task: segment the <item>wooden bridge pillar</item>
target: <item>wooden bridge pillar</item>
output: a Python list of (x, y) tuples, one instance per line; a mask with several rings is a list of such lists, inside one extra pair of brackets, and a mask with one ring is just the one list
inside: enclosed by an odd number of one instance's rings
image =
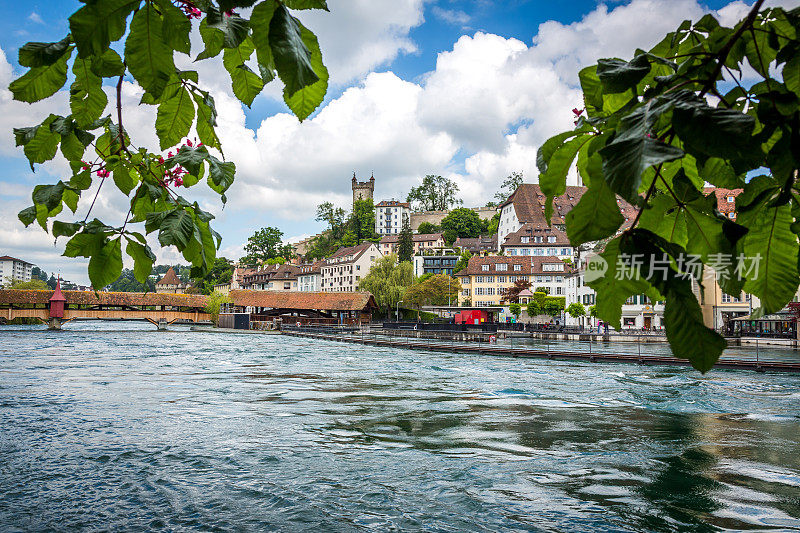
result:
[(62, 326), (64, 322), (63, 318), (57, 317), (50, 317), (47, 321), (48, 330), (60, 331), (62, 330)]
[(168, 323), (166, 319), (164, 318), (160, 318), (156, 324), (158, 332), (159, 331), (167, 331), (167, 327)]

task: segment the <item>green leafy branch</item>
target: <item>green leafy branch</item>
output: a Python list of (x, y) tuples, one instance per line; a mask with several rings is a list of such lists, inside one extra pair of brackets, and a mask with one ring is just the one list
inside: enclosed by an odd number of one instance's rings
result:
[[(226, 192), (235, 181), (235, 164), (225, 160), (217, 132), (217, 112), (213, 96), (201, 87), (198, 71), (177, 69), (174, 54), (191, 54), (190, 31), (196, 21), (204, 46), (196, 61), (222, 56), (222, 63), (230, 75), (233, 94), (248, 107), (268, 83), (278, 78), (284, 83), (284, 102), (303, 121), (322, 103), (327, 89), (328, 76), (316, 36), (293, 15), (291, 10), (328, 9), (324, 0), (108, 0), (87, 3), (69, 17), (69, 34), (58, 42), (29, 42), (19, 50), (19, 64), (29, 70), (8, 86), (16, 100), (32, 103), (49, 98), (65, 86), (70, 70), (73, 80), (69, 88), (69, 115), (51, 115), (39, 125), (14, 129), (16, 145), (21, 147), (33, 169), (61, 154), (68, 162), (72, 174), (52, 185), (37, 185), (32, 192), (33, 205), (18, 213), (26, 227), (35, 222), (55, 237), (69, 237), (64, 256), (89, 258), (88, 273), (93, 286), (98, 290), (116, 279), (121, 274), (123, 239), (126, 253), (133, 259), (135, 277), (144, 284), (156, 259), (144, 236), (156, 232), (161, 246), (175, 246), (192, 265), (192, 277), (203, 277), (213, 265), (222, 238), (211, 227), (212, 215), (181, 196), (182, 190), (203, 181), (226, 202)], [(158, 107), (154, 127), (161, 153), (133, 143), (123, 125), (122, 82), (130, 77), (145, 90), (140, 104)], [(109, 225), (90, 216), (107, 181), (129, 200), (129, 208), (120, 226)], [(81, 196), (95, 186), (95, 192), (84, 218), (72, 222), (52, 219), (63, 213), (64, 205), (75, 215)], [(109, 104), (103, 82), (115, 77), (116, 120), (106, 110)], [(249, 20), (234, 10), (253, 7)], [(193, 129), (197, 136), (193, 142), (189, 137)], [(134, 228), (142, 224), (144, 233)]]
[[(762, 9), (763, 0), (759, 0), (734, 28), (724, 27), (710, 14), (695, 22), (687, 21), (648, 51), (636, 50), (632, 60), (602, 59), (579, 73), (585, 104), (573, 130), (556, 135), (543, 144), (537, 156), (541, 188), (549, 198), (546, 213), (550, 217), (552, 197), (565, 193), (567, 171), (574, 163), (588, 190), (566, 218), (567, 234), (574, 246), (610, 239), (601, 255), (609, 267), (605, 275), (588, 283), (598, 292), (597, 315), (618, 328), (622, 304), (633, 294), (646, 294), (656, 301), (665, 301), (665, 329), (673, 352), (704, 372), (711, 368), (726, 345), (722, 336), (704, 325), (695, 289), (703, 285), (703, 271), (688, 269), (684, 258), (696, 255), (705, 267), (716, 271), (722, 291), (738, 298), (743, 290), (756, 296), (762, 304), (755, 314), (776, 312), (792, 299), (798, 288), (798, 235), (800, 231), (800, 196), (796, 181), (800, 158), (800, 10)], [(737, 191), (735, 221), (719, 212), (715, 193), (706, 189), (707, 185)], [(622, 201), (638, 207), (636, 217), (628, 224), (619, 211)], [(739, 259), (760, 258), (760, 269), (742, 271)], [(655, 275), (649, 265), (667, 257), (668, 269)], [(760, 78), (747, 84), (741, 75), (748, 66)], [(768, 169), (769, 173), (750, 179), (760, 169)]]

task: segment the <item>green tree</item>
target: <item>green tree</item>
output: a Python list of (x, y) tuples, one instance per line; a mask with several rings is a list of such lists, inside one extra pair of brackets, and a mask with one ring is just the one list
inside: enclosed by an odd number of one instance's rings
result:
[(33, 266), (32, 269), (31, 273), (32, 277), (34, 277), (40, 279), (45, 282), (49, 279), (47, 273), (42, 270), (37, 266)]
[(23, 281), (18, 279), (12, 280), (6, 277), (6, 281), (3, 285), (3, 289), (20, 290), (49, 290), (50, 288), (45, 281), (38, 277), (32, 277), (31, 281)]
[(291, 246), (282, 244), (283, 233), (278, 228), (272, 227), (265, 227), (257, 231), (250, 237), (244, 247), (244, 249), (247, 255), (241, 258), (241, 262), (246, 265), (253, 266), (271, 259), (279, 257), (291, 258), (292, 253)]
[(401, 262), (411, 262), (414, 254), (414, 247), (412, 233), (409, 222), (406, 218), (403, 222), (401, 230), (398, 236), (398, 260)]
[(565, 296), (547, 296), (544, 301), (542, 309), (543, 313), (554, 317), (561, 314), (565, 307)]
[(496, 193), (494, 197), (497, 201), (497, 205), (503, 204), (514, 191), (522, 185), (524, 181), (522, 172), (513, 172), (505, 178), (500, 187), (500, 190)]
[(515, 321), (518, 321), (522, 311), (522, 306), (518, 303), (511, 303), (509, 306), (509, 310), (511, 314), (515, 317)]
[(117, 279), (107, 286), (109, 291), (116, 292), (155, 292), (155, 282), (152, 278), (148, 277), (145, 283), (141, 283), (136, 277), (134, 271), (130, 269), (123, 269), (121, 275)]
[(576, 318), (581, 317), (586, 315), (586, 310), (583, 304), (579, 302), (572, 302), (566, 309), (566, 311), (571, 317)]
[(535, 287), (535, 292), (541, 292), (547, 294), (549, 294), (550, 288), (545, 286)]
[(445, 242), (452, 243), (459, 237), (468, 237), (470, 238), (479, 237), (484, 226), (477, 213), (471, 209), (467, 208), (455, 208), (442, 221), (441, 226), (443, 231)]
[(431, 234), (440, 232), (441, 228), (433, 223), (427, 222), (421, 222), (417, 230), (417, 233), (422, 234)]
[(197, 278), (193, 280), (194, 285), (204, 294), (209, 295), (213, 293), (215, 284), (230, 283), (232, 279), (233, 269), (233, 262), (223, 257), (217, 257), (211, 269), (205, 278)]
[(396, 254), (389, 254), (376, 260), (369, 272), (359, 283), (359, 290), (370, 292), (375, 298), (378, 305), (389, 317), (393, 313), (394, 307), (403, 297), (405, 291), (413, 282), (413, 266), (407, 262), (398, 263)]
[(530, 289), (532, 283), (526, 279), (517, 279), (513, 285), (503, 290), (502, 295), (502, 300), (510, 302), (517, 302), (519, 298), (519, 294), (525, 290)]
[[(579, 72), (585, 106), (573, 130), (559, 134), (542, 144), (537, 157), (542, 191), (547, 195), (545, 215), (552, 215), (552, 198), (565, 192), (566, 174), (577, 157), (577, 168), (588, 190), (566, 217), (566, 231), (573, 246), (611, 238), (600, 256), (609, 267), (603, 275), (587, 283), (597, 292), (597, 313), (602, 320), (619, 329), (622, 305), (632, 295), (645, 294), (654, 301), (665, 301), (664, 325), (673, 354), (689, 360), (701, 373), (710, 370), (726, 346), (725, 338), (704, 324), (700, 305), (692, 290), (693, 278), (701, 277), (686, 258), (695, 258), (715, 271), (724, 292), (737, 297), (743, 291), (757, 296), (762, 304), (754, 316), (780, 311), (793, 297), (800, 283), (798, 226), (795, 221), (800, 208), (800, 189), (797, 180), (800, 158), (795, 142), (800, 136), (800, 40), (800, 11), (775, 8), (762, 10), (764, 0), (756, 0), (745, 18), (733, 27), (723, 26), (710, 14), (696, 22), (686, 21), (647, 52), (638, 49), (631, 60), (603, 59)], [(736, 222), (719, 215), (715, 193), (706, 191), (706, 185), (727, 189), (744, 189), (736, 201)], [(627, 223), (617, 204), (618, 197), (637, 207), (638, 213)], [(666, 269), (648, 268), (656, 261)], [(751, 268), (758, 257), (759, 269)]]
[(472, 257), (472, 253), (465, 249), (461, 252), (460, 256), (455, 265), (453, 272), (457, 273), (466, 268), (467, 268), (469, 259)]
[[(210, 226), (213, 216), (184, 195), (202, 180), (223, 202), (236, 174), (235, 164), (215, 156), (224, 152), (215, 129), (217, 113), (214, 98), (203, 87), (198, 70), (185, 70), (182, 54), (192, 54), (190, 37), (194, 25), (206, 47), (194, 58), (196, 62), (222, 55), (222, 64), (230, 76), (234, 95), (248, 107), (268, 82), (280, 77), (285, 104), (302, 121), (324, 100), (329, 76), (315, 35), (297, 20), (288, 7), (328, 9), (324, 1), (226, 0), (220, 2), (151, 0), (105, 0), (80, 3), (68, 22), (68, 33), (49, 43), (30, 42), (19, 48), (19, 64), (28, 70), (8, 86), (14, 100), (31, 103), (44, 100), (58, 93), (69, 79), (69, 109), (47, 117), (40, 124), (14, 129), (16, 144), (22, 148), (32, 168), (61, 154), (69, 162), (69, 177), (52, 184), (39, 184), (32, 191), (32, 204), (17, 215), (26, 227), (35, 222), (55, 237), (68, 236), (64, 256), (88, 258), (88, 276), (95, 289), (116, 281), (123, 269), (122, 250), (133, 259), (135, 279), (144, 284), (156, 258), (143, 234), (157, 233), (160, 246), (175, 246), (193, 267), (193, 277), (204, 277), (212, 266), (222, 238)], [(139, 104), (157, 107), (154, 132), (160, 146), (138, 146), (123, 125), (122, 92), (124, 78), (132, 79), (144, 90)], [(83, 193), (104, 196), (103, 204), (115, 190), (129, 206), (118, 219), (106, 223), (91, 217), (94, 203), (74, 220), (52, 220), (58, 214), (76, 213)], [(106, 79), (117, 88), (110, 108), (104, 85)], [(246, 6), (249, 20), (233, 10)], [(196, 133), (199, 143), (186, 139), (191, 132)]]
[(590, 317), (596, 318), (598, 317), (597, 312), (597, 306), (595, 305), (591, 305), (588, 309), (588, 313)]
[(232, 301), (228, 295), (213, 290), (208, 297), (205, 309), (207, 313), (211, 314), (212, 321), (216, 324), (218, 320), (221, 306), (225, 303), (231, 303)]
[(459, 189), (456, 183), (449, 178), (445, 178), (439, 175), (426, 175), (419, 186), (412, 187), (407, 197), (407, 202), (411, 202), (416, 210), (428, 211), (433, 210), (448, 210), (451, 206), (463, 204), (463, 201), (456, 197)]
[(460, 282), (456, 279), (451, 277), (446, 274), (435, 274), (424, 279), (421, 277), (413, 284), (406, 289), (403, 299), (405, 303), (419, 307), (426, 305), (446, 305), (458, 302), (458, 296), (461, 290)]
[(482, 220), (483, 228), (481, 232), (482, 235), (489, 235), (497, 233), (499, 227), (500, 219), (500, 214), (498, 211), (491, 219), (487, 220)]
[(375, 211), (373, 203), (371, 199), (360, 199), (355, 201), (353, 209), (345, 224), (345, 232), (341, 242), (341, 246), (355, 246), (367, 240), (376, 242), (380, 239), (375, 230)]
[(533, 293), (533, 297), (530, 299), (526, 309), (527, 314), (532, 317), (546, 313), (545, 306), (545, 301), (547, 297), (547, 293), (538, 291)]

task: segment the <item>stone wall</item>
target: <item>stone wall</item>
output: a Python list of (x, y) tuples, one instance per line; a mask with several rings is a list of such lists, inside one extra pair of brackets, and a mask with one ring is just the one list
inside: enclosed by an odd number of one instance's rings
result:
[[(442, 220), (446, 217), (449, 212), (448, 210), (443, 210), (441, 211), (430, 211), (412, 212), (411, 215), (410, 223), (412, 231), (416, 231), (422, 222), (428, 222), (435, 225), (440, 225)], [(497, 212), (495, 208), (491, 207), (473, 207), (472, 210), (477, 212), (477, 213), (481, 219), (488, 220), (492, 218)]]

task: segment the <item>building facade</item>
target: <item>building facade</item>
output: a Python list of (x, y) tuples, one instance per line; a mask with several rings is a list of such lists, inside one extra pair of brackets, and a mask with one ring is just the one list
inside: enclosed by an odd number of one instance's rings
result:
[(32, 269), (34, 265), (23, 260), (5, 255), (7, 256), (0, 256), (0, 286), (9, 281), (14, 281), (27, 282), (31, 281)]
[[(412, 240), (414, 249), (414, 253), (432, 252), (434, 250), (444, 248), (445, 244), (442, 233), (435, 233), (431, 234), (412, 234)], [(399, 242), (399, 235), (395, 234), (385, 236), (381, 239), (379, 245), (381, 253), (385, 255), (398, 252)]]
[(171, 293), (184, 294), (190, 285), (179, 278), (172, 267), (170, 267), (163, 277), (155, 284), (156, 293)]
[(281, 264), (279, 265), (266, 265), (255, 270), (245, 275), (241, 285), (242, 289), (257, 290), (296, 291), (298, 282), (297, 278), (299, 270), (298, 266), (290, 264)]
[(320, 290), (324, 292), (357, 292), (360, 280), (368, 274), (374, 262), (382, 255), (377, 245), (370, 242), (365, 242), (357, 246), (342, 248), (325, 260), (321, 266)]
[(500, 248), (507, 256), (552, 256), (572, 260), (573, 256), (573, 249), (565, 232), (558, 229), (531, 223), (526, 223), (521, 225), (520, 229), (507, 235)]
[(375, 230), (378, 235), (386, 235), (399, 234), (405, 221), (409, 221), (411, 212), (410, 208), (410, 204), (393, 200), (379, 202), (375, 207)]
[(544, 286), (550, 296), (565, 296), (565, 276), (572, 272), (572, 268), (556, 257), (537, 257), (475, 256), (470, 259), (466, 268), (456, 273), (461, 282), (462, 288), (461, 301), (469, 300), (474, 307), (488, 307), (504, 305), (503, 298), (504, 291), (513, 286), (517, 280), (530, 281), (534, 290)]
[(473, 254), (479, 254), (483, 252), (493, 252), (497, 251), (497, 234), (492, 234), (494, 235), (474, 238), (464, 238), (460, 237), (455, 240), (453, 247), (468, 251)]
[(457, 255), (415, 255), (413, 258), (414, 274), (416, 278), (426, 274), (445, 274), (453, 277), (455, 265), (460, 257)]
[(297, 278), (298, 282), (297, 289), (301, 292), (317, 292), (321, 291), (321, 269), (323, 262), (319, 261), (312, 264), (304, 264), (299, 266), (300, 271), (298, 273)]

